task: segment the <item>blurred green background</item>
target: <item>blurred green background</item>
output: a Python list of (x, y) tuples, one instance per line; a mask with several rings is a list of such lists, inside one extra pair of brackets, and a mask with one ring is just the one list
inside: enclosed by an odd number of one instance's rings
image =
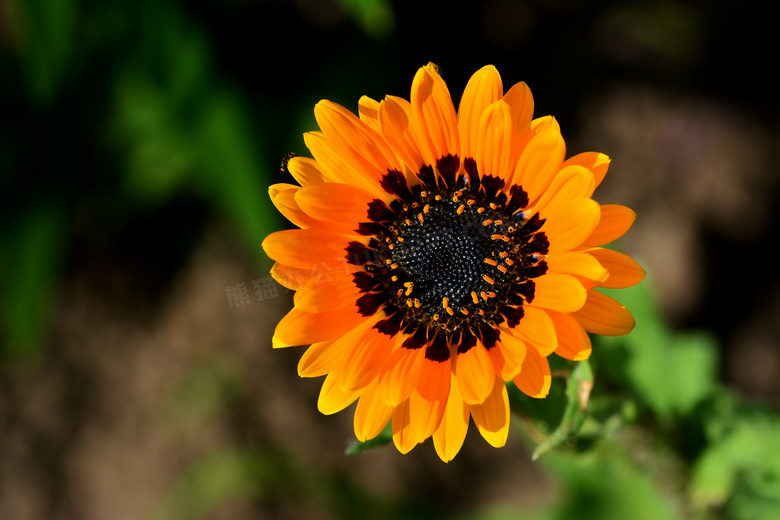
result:
[[(774, 71), (778, 48), (774, 19), (761, 2), (679, 1), (491, 0), (460, 5), (373, 0), (0, 0), (0, 518), (16, 520), (447, 518), (468, 520), (529, 519), (780, 519), (780, 277), (772, 256), (780, 235), (778, 212), (780, 115)], [(278, 169), (287, 151), (307, 156), (301, 133), (315, 128), (312, 105), (324, 97), (356, 110), (359, 96), (407, 95), (417, 67), (436, 61), (457, 101), (470, 74), (489, 62), (497, 66), (507, 87), (526, 80), (535, 95), (536, 115), (554, 114), (560, 122), (571, 154), (596, 149), (613, 157), (610, 173), (595, 196), (600, 202), (627, 204), (640, 216), (618, 247), (640, 260), (650, 274), (640, 286), (614, 295), (632, 310), (639, 325), (629, 337), (597, 339), (592, 360), (595, 379), (588, 417), (578, 438), (531, 463), (532, 449), (558, 425), (565, 402), (565, 378), (555, 378), (551, 398), (540, 402), (516, 396), (513, 405), (520, 411), (505, 449), (490, 449), (472, 427), (462, 452), (449, 464), (440, 463), (429, 442), (403, 457), (390, 446), (347, 457), (343, 453), (351, 438), (351, 411), (325, 418), (315, 410), (319, 380), (299, 380), (294, 369), (301, 350), (271, 351), (272, 326), (291, 306), (291, 294), (268, 279), (269, 262), (258, 246), (267, 233), (286, 226), (268, 200), (267, 185), (288, 180)]]

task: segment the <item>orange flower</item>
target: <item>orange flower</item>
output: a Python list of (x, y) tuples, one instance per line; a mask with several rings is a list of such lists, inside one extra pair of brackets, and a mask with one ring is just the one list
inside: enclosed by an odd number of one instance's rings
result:
[(377, 436), (391, 420), (394, 444), (404, 454), (431, 436), (440, 459), (450, 461), (463, 445), (470, 418), (487, 442), (499, 448), (507, 442), (509, 407), (505, 382), (512, 380), (522, 392), (541, 399), (551, 387), (548, 357), (553, 352), (572, 361), (588, 358), (592, 348), (587, 332), (617, 336), (631, 332), (635, 322), (626, 308), (594, 288), (631, 286), (643, 279), (644, 271), (631, 257), (599, 247), (624, 235), (636, 216), (627, 206), (600, 205), (590, 197), (607, 172), (609, 157), (590, 151), (564, 160), (566, 146), (554, 117), (533, 118), (533, 96), (524, 82), (504, 92), (498, 71), (491, 65), (480, 69), (468, 82), (457, 112), (437, 68), (430, 63), (416, 72), (409, 101), (390, 95), (380, 102), (364, 97), (359, 101), (359, 116), (325, 99), (314, 107), (320, 130), (303, 136), (314, 159), (294, 157), (285, 166), (300, 185), (276, 184), (269, 191), (278, 211), (300, 228), (272, 233), (262, 245), (276, 263), (271, 272), (279, 283), (296, 291), (294, 308), (277, 324), (273, 347), (309, 345), (297, 368), (302, 377), (325, 376), (318, 404), (321, 413), (334, 414), (357, 400), (353, 427), (360, 442)]

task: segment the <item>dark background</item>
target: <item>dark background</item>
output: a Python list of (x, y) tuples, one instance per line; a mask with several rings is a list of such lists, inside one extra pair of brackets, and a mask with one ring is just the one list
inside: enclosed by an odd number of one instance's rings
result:
[[(387, 448), (352, 459), (341, 454), (351, 432), (351, 412), (323, 418), (314, 407), (320, 381), (298, 380), (294, 369), (301, 351), (270, 351), (272, 327), (290, 306), (292, 296), (266, 279), (270, 264), (258, 246), (266, 234), (286, 225), (267, 199), (268, 184), (291, 181), (278, 170), (286, 152), (308, 155), (300, 134), (315, 128), (312, 105), (325, 97), (356, 111), (359, 96), (407, 95), (416, 69), (430, 61), (438, 64), (456, 103), (470, 75), (486, 63), (497, 65), (506, 88), (525, 80), (534, 94), (537, 116), (553, 114), (560, 122), (570, 155), (587, 150), (603, 151), (614, 159), (596, 200), (627, 205), (638, 211), (638, 221), (619, 247), (642, 262), (649, 274), (645, 285), (673, 331), (707, 330), (717, 347), (719, 382), (744, 398), (780, 406), (780, 284), (774, 253), (778, 238), (778, 127), (776, 22), (761, 2), (498, 0), (463, 4), (366, 0), (156, 0), (0, 0), (0, 518), (365, 518), (479, 516), (497, 506), (540, 507), (561, 479), (529, 461), (527, 445), (517, 435), (504, 450), (492, 450), (472, 430), (463, 453), (449, 466), (438, 462), (429, 444), (404, 457)], [(249, 299), (231, 308), (230, 291), (244, 283)]]

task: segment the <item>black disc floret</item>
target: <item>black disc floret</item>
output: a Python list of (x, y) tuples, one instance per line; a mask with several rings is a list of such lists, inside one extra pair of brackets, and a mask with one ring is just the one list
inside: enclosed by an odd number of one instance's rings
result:
[(365, 271), (355, 274), (355, 282), (364, 294), (358, 300), (359, 311), (368, 316), (383, 308), (388, 318), (379, 322), (376, 329), (392, 336), (402, 329), (410, 334), (410, 348), (429, 345), (426, 357), (448, 357), (446, 344), (463, 346), (477, 335), (489, 349), (495, 342), (497, 325), (507, 322), (509, 327), (515, 327), (523, 317), (523, 305), (534, 298), (534, 278), (546, 273), (546, 263), (540, 257), (549, 251), (545, 234), (539, 231), (544, 221), (535, 213), (528, 217), (524, 211), (528, 204), (527, 195), (518, 185), (504, 191), (504, 181), (491, 175), (479, 176), (474, 159), (465, 158), (462, 170), (457, 156), (448, 156), (437, 162), (438, 177), (430, 167), (423, 167), (418, 175), (421, 183), (410, 187), (401, 172), (391, 171), (382, 180), (383, 187), (398, 198), (388, 205), (377, 199), (369, 204), (368, 221), (360, 225), (358, 232), (371, 237), (367, 246), (353, 241), (347, 249), (348, 262), (364, 266)]

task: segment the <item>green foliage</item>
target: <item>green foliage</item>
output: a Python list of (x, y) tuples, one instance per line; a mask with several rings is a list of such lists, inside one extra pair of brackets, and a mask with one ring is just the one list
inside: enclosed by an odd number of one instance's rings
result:
[(707, 444), (692, 468), (690, 495), (694, 507), (700, 511), (721, 509), (727, 511), (729, 517), (740, 519), (780, 519), (780, 418), (772, 411), (766, 408), (740, 402), (737, 397), (724, 390), (714, 396), (702, 413)]
[(391, 425), (389, 422), (388, 424), (381, 433), (372, 439), (367, 440), (366, 442), (354, 441), (349, 443), (345, 451), (346, 455), (356, 455), (376, 448), (385, 446), (392, 442), (392, 434)]
[(535, 460), (564, 443), (570, 438), (577, 435), (585, 420), (591, 391), (593, 384), (593, 374), (589, 362), (585, 360), (578, 363), (567, 379), (565, 395), (566, 395), (566, 406), (559, 425), (548, 437), (537, 446), (532, 455), (532, 459)]
[(631, 334), (621, 337), (600, 337), (597, 341), (598, 358), (610, 375), (633, 390), (641, 404), (650, 408), (661, 421), (668, 422), (674, 417), (688, 414), (699, 403), (714, 390), (717, 370), (717, 348), (711, 335), (702, 332), (686, 333), (674, 333), (666, 325), (649, 291), (650, 282), (646, 281), (634, 287), (614, 292), (613, 296), (617, 298), (633, 312), (637, 319), (637, 325)]
[(23, 209), (13, 222), (5, 223), (0, 230), (0, 273), (4, 274), (0, 280), (0, 294), (1, 322), (5, 335), (5, 341), (0, 343), (2, 353), (10, 357), (30, 359), (38, 354), (43, 337), (42, 323), (46, 321), (48, 309), (54, 298), (60, 262), (64, 246), (63, 237), (62, 212), (56, 204), (39, 203)]
[(45, 106), (51, 102), (64, 82), (69, 67), (73, 65), (74, 41), (74, 31), (76, 27), (77, 0), (17, 0), (16, 5), (19, 10), (19, 15), (26, 23), (12, 26), (15, 38), (21, 50), (20, 62), (30, 97), (36, 105)]
[[(73, 0), (14, 0), (0, 8), (8, 17), (18, 64), (0, 61), (4, 77), (14, 77), (9, 71), (22, 70), (22, 81), (3, 82), (4, 99), (21, 117), (0, 128), (0, 205), (4, 219), (0, 229), (0, 353), (24, 358), (39, 353), (46, 340), (45, 325), (49, 301), (53, 298), (79, 217), (110, 243), (88, 244), (98, 249), (122, 247), (119, 238), (125, 229), (173, 206), (178, 201), (197, 201), (216, 220), (235, 230), (259, 263), (267, 263), (258, 246), (261, 239), (280, 225), (266, 192), (279, 163), (266, 157), (267, 135), (264, 118), (252, 113), (245, 95), (216, 67), (208, 34), (180, 2), (151, 0), (102, 2), (77, 2)], [(110, 214), (90, 213), (90, 206), (115, 210)]]

